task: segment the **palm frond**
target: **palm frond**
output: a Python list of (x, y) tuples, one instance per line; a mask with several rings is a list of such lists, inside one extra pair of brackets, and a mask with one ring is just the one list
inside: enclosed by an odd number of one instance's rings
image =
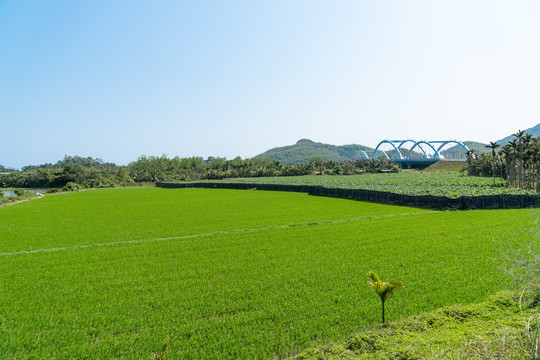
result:
[(373, 271), (368, 271), (367, 275), (375, 282), (382, 282), (378, 275)]
[(389, 297), (390, 297), (395, 290), (399, 289), (404, 287), (402, 283), (398, 281), (388, 282), (383, 282), (377, 274), (374, 271), (370, 271), (366, 274), (374, 281), (372, 282), (368, 281), (368, 284), (373, 287), (375, 291), (380, 297), (383, 302)]

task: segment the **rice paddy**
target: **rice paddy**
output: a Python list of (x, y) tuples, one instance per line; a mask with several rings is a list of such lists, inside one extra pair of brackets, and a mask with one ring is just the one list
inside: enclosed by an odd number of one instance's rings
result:
[(385, 279), (401, 280), (406, 287), (387, 303), (387, 317), (390, 321), (448, 305), (477, 302), (510, 284), (499, 268), (499, 247), (509, 247), (525, 241), (535, 210), (508, 210), (441, 212), (309, 196), (297, 193), (234, 190), (137, 188), (97, 190), (49, 196), (41, 199), (0, 208), (0, 357), (22, 359), (67, 358), (110, 359), (149, 359), (168, 341), (166, 358), (231, 359), (285, 358), (310, 347), (336, 341), (380, 320), (380, 302), (367, 284), (366, 271), (375, 270)]

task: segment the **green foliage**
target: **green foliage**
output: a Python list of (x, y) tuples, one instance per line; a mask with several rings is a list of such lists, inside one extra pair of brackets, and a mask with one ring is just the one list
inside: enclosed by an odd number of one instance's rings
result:
[[(503, 146), (498, 153), (496, 149), (502, 147), (498, 142), (491, 142), (485, 147), (492, 152), (478, 155), (471, 151), (467, 152), (467, 162), (468, 174), (472, 176), (492, 176), (495, 184), (495, 177), (505, 178), (507, 187), (517, 188), (540, 192), (540, 137), (535, 137), (531, 134), (521, 130), (511, 136), (515, 137)], [(536, 128), (540, 129), (540, 123)]]
[[(135, 162), (130, 163), (128, 167), (130, 174), (134, 181), (140, 182), (143, 181), (151, 182), (158, 181), (180, 181), (206, 179), (220, 179), (232, 177), (244, 177), (275, 176), (280, 174), (281, 164), (275, 160), (266, 158), (260, 159), (241, 159), (239, 156), (231, 160), (210, 157), (207, 164), (203, 159), (198, 157), (186, 158), (176, 158), (169, 159), (165, 154), (160, 157), (151, 157), (142, 156)], [(302, 174), (307, 173), (302, 170)]]
[(0, 172), (10, 172), (15, 170), (6, 167), (0, 164)]
[(7, 187), (34, 188), (61, 188), (70, 182), (76, 183), (85, 188), (109, 187), (120, 185), (132, 185), (134, 181), (126, 167), (119, 167), (111, 163), (105, 163), (100, 159), (87, 158), (66, 156), (63, 161), (59, 161), (55, 164), (47, 164), (35, 166), (27, 166), (23, 167), (23, 171), (12, 171), (7, 174), (0, 174), (0, 186)]
[(341, 162), (348, 159), (358, 159), (361, 152), (361, 150), (374, 150), (371, 148), (360, 145), (348, 145), (338, 146), (319, 143), (306, 139), (301, 139), (294, 145), (275, 148), (269, 150), (259, 155), (255, 156), (255, 158), (259, 158), (263, 157), (275, 159), (286, 165), (299, 164), (307, 164), (311, 158), (316, 157), (322, 158), (325, 161)]
[(51, 194), (58, 193), (62, 191), (62, 189), (58, 188), (50, 188), (52, 189), (48, 189), (46, 192), (47, 194)]
[(24, 189), (20, 188), (16, 188), (18, 189), (8, 190), (8, 192), (9, 196), (6, 196), (3, 190), (0, 189), (0, 205), (19, 202), (23, 200), (31, 198), (34, 194), (33, 192), (29, 192)]
[(71, 156), (66, 155), (63, 160), (59, 160), (54, 164), (31, 165), (25, 166), (21, 169), (25, 172), (27, 172), (40, 169), (45, 170), (61, 170), (69, 165), (78, 165), (89, 168), (94, 167), (98, 168), (101, 170), (107, 170), (111, 171), (116, 169), (116, 165), (112, 163), (106, 163), (102, 160), (98, 158), (95, 159), (91, 157), (81, 157), (77, 155)]
[[(465, 150), (459, 145), (454, 145), (456, 146), (446, 147), (441, 151), (441, 155), (448, 159), (456, 159), (463, 158), (464, 152)], [(464, 141), (463, 144), (468, 148), (478, 154), (489, 152), (486, 148), (486, 144), (477, 142), (469, 141)]]
[(364, 359), (515, 359), (536, 359), (531, 349), (534, 343), (529, 337), (525, 325), (534, 309), (527, 307), (518, 308), (520, 291), (503, 291), (492, 296), (485, 302), (469, 305), (454, 305), (385, 325), (371, 326), (353, 335), (346, 341), (307, 350), (292, 359), (297, 360)]
[[(369, 152), (375, 149), (361, 145), (348, 145), (338, 146), (314, 142), (307, 139), (301, 139), (295, 145), (273, 148), (255, 157), (269, 157), (279, 161), (284, 164), (307, 164), (312, 157), (319, 157), (326, 161), (332, 161), (340, 163), (349, 159), (355, 160), (365, 158), (361, 154), (361, 150)], [(464, 150), (461, 146), (452, 146), (443, 150), (441, 153), (445, 158), (457, 158), (462, 157)], [(486, 152), (485, 144), (471, 141), (467, 141), (463, 142), (468, 148), (473, 150), (477, 153)], [(391, 158), (394, 151), (389, 151), (388, 154)], [(401, 148), (403, 153), (409, 150), (405, 148)], [(414, 151), (411, 157), (415, 157)]]
[(274, 159), (266, 158), (242, 159), (238, 157), (228, 161), (223, 158), (212, 158), (207, 165), (207, 171), (202, 176), (203, 179), (211, 180), (240, 177), (258, 177), (277, 176), (281, 175), (285, 172), (292, 175), (309, 173), (308, 167), (303, 165), (297, 166), (297, 165), (284, 169), (280, 163)]
[(510, 276), (517, 285), (523, 288), (520, 298), (520, 307), (530, 307), (535, 309), (527, 321), (527, 339), (530, 344), (530, 351), (532, 359), (540, 358), (540, 313), (538, 309), (540, 306), (540, 225), (537, 216), (533, 221), (529, 232), (528, 241), (522, 242), (517, 246), (513, 246), (500, 250), (501, 256), (502, 269), (506, 274)]
[(77, 183), (73, 182), (68, 182), (63, 188), (62, 190), (65, 191), (78, 191), (83, 189), (85, 188), (81, 185)]
[[(92, 190), (49, 196), (39, 200), (0, 208), (0, 283), (5, 291), (0, 291), (0, 353), (6, 358), (29, 359), (66, 358), (147, 359), (165, 339), (176, 346), (168, 346), (167, 355), (171, 359), (194, 358), (285, 358), (307, 348), (343, 339), (351, 333), (362, 331), (378, 321), (372, 290), (354, 276), (368, 268), (376, 268), (384, 274), (398, 274), (409, 290), (394, 298), (390, 305), (399, 306), (399, 315), (393, 313), (393, 306), (387, 309), (393, 319), (419, 314), (447, 305), (476, 302), (507, 286), (506, 278), (494, 260), (496, 249), (493, 238), (509, 230), (508, 246), (514, 246), (526, 239), (529, 210), (438, 212), (279, 192), (194, 189), (127, 188)], [(399, 345), (391, 351), (405, 353), (406, 345)], [(445, 279), (444, 286), (435, 286), (441, 279)], [(387, 261), (381, 263), (381, 253)]]
[(318, 156), (314, 156), (308, 160), (308, 164), (313, 170), (321, 172), (324, 171), (325, 160), (322, 157)]
[(176, 157), (170, 159), (165, 154), (159, 157), (143, 155), (127, 166), (119, 166), (109, 163), (105, 163), (100, 159), (73, 157), (67, 157), (53, 165), (49, 164), (24, 167), (25, 171), (15, 171), (0, 175), (0, 186), (7, 187), (42, 188), (48, 188), (52, 187), (61, 188), (70, 182), (78, 184), (84, 188), (100, 188), (163, 181), (175, 181), (216, 180), (228, 178), (240, 178), (287, 176), (298, 176), (312, 173), (339, 174), (345, 173), (350, 174), (357, 172), (377, 172), (381, 170), (391, 170), (397, 172), (399, 168), (390, 161), (382, 159), (366, 161), (358, 160), (354, 161), (350, 160), (344, 165), (334, 161), (325, 161), (321, 158), (315, 158), (308, 164), (283, 165), (278, 161), (271, 158), (263, 158), (243, 159), (239, 157), (229, 160), (222, 158), (209, 157), (207, 161), (199, 157), (182, 158)]
[(466, 163), (459, 161), (439, 161), (422, 170), (423, 173), (453, 173), (465, 175), (467, 170)]
[(369, 285), (372, 286), (381, 299), (383, 303), (392, 295), (394, 291), (399, 289), (404, 288), (402, 283), (398, 281), (387, 282), (383, 282), (377, 274), (373, 271), (370, 271), (366, 274), (371, 278), (373, 282), (368, 282)]
[(369, 285), (373, 287), (375, 291), (379, 296), (381, 300), (382, 304), (382, 323), (385, 323), (385, 308), (384, 306), (386, 301), (395, 291), (399, 289), (404, 288), (402, 283), (398, 281), (387, 282), (383, 282), (377, 274), (373, 271), (369, 271), (367, 274), (372, 280), (372, 282), (367, 281)]
[(389, 192), (410, 195), (429, 195), (450, 197), (491, 195), (500, 194), (523, 194), (532, 193), (525, 190), (510, 188), (506, 188), (504, 180), (498, 179), (494, 188), (492, 178), (473, 177), (457, 174), (409, 173), (367, 174), (349, 176), (318, 176), (312, 175), (292, 177), (282, 177), (239, 179), (228, 179), (227, 182), (240, 182), (249, 183), (302, 185), (323, 186), (332, 188), (361, 189)]

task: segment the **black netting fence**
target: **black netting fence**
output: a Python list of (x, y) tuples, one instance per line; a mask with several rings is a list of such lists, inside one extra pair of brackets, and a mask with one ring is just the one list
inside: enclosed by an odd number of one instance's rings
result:
[(329, 188), (318, 186), (296, 185), (264, 184), (240, 183), (210, 182), (176, 183), (157, 182), (155, 186), (163, 188), (209, 188), (232, 189), (253, 189), (273, 191), (300, 192), (315, 196), (331, 197), (378, 203), (383, 204), (397, 205), (429, 209), (450, 210), (491, 209), (511, 209), (540, 207), (540, 195), (490, 195), (470, 197), (466, 196), (455, 198), (425, 195), (420, 196), (408, 195), (360, 189), (351, 189)]

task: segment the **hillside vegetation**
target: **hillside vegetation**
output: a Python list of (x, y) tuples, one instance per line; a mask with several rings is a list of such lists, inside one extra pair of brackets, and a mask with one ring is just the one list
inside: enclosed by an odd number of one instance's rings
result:
[[(534, 137), (539, 137), (540, 135), (540, 123), (533, 127), (523, 130), (524, 133), (532, 135)], [(502, 139), (495, 141), (500, 145), (504, 145), (511, 141), (511, 140), (515, 138), (515, 136), (514, 135), (510, 135)]]
[[(440, 152), (444, 157), (450, 159), (465, 158), (465, 151), (459, 144), (454, 146), (448, 146)], [(463, 144), (468, 148), (478, 154), (485, 153), (490, 150), (486, 147), (487, 144), (471, 141), (464, 141)]]
[[(339, 146), (320, 143), (305, 139), (301, 139), (296, 144), (288, 146), (274, 148), (254, 157), (257, 158), (271, 158), (279, 161), (284, 164), (290, 164), (307, 163), (312, 157), (320, 157), (326, 161), (342, 162), (349, 159), (364, 159), (364, 155), (361, 154), (361, 149), (369, 153), (375, 149), (361, 145), (345, 145)], [(442, 155), (448, 158), (462, 157), (464, 151), (461, 146), (449, 146), (442, 151)], [(470, 149), (478, 153), (489, 151), (485, 146), (486, 144), (470, 141), (465, 141), (464, 144)], [(402, 154), (406, 154), (409, 150), (406, 146), (401, 149)], [(393, 155), (394, 151), (388, 149), (387, 153), (391, 158)], [(413, 152), (412, 157), (420, 157), (420, 154)]]
[(360, 154), (361, 150), (372, 151), (373, 149), (369, 147), (355, 144), (338, 146), (320, 143), (305, 139), (301, 139), (296, 144), (288, 146), (274, 148), (254, 157), (257, 158), (271, 158), (279, 161), (284, 164), (288, 164), (307, 163), (312, 157), (320, 157), (326, 161), (330, 161), (341, 162), (348, 159), (356, 159), (361, 158)]
[(508, 187), (540, 192), (540, 137), (536, 137), (529, 133), (521, 130), (512, 135), (512, 140), (502, 146), (496, 142), (491, 142), (489, 146), (490, 152), (478, 155), (476, 154), (468, 154), (467, 159), (468, 176), (492, 176), (496, 182), (495, 178), (500, 177), (506, 180)]
[[(0, 173), (0, 188), (61, 188), (65, 191), (70, 191), (90, 188), (141, 185), (159, 181), (189, 181), (205, 179), (216, 179), (246, 177), (297, 176), (315, 173), (336, 174), (353, 174), (358, 171), (372, 173), (384, 170), (398, 171), (397, 165), (386, 159), (368, 160), (347, 160), (340, 163), (332, 161), (325, 161), (319, 157), (312, 158), (305, 164), (284, 165), (274, 159), (266, 158), (244, 159), (238, 157), (231, 160), (210, 157), (206, 161), (201, 158), (168, 158), (165, 154), (160, 157), (151, 157), (142, 156), (136, 161), (131, 163), (126, 167), (121, 167), (90, 158), (68, 157), (54, 164), (45, 164), (41, 166), (27, 167), (26, 171), (11, 171), (4, 174)], [(3, 192), (0, 192), (0, 203), (15, 200), (2, 198)], [(72, 160), (76, 162), (67, 162)]]

